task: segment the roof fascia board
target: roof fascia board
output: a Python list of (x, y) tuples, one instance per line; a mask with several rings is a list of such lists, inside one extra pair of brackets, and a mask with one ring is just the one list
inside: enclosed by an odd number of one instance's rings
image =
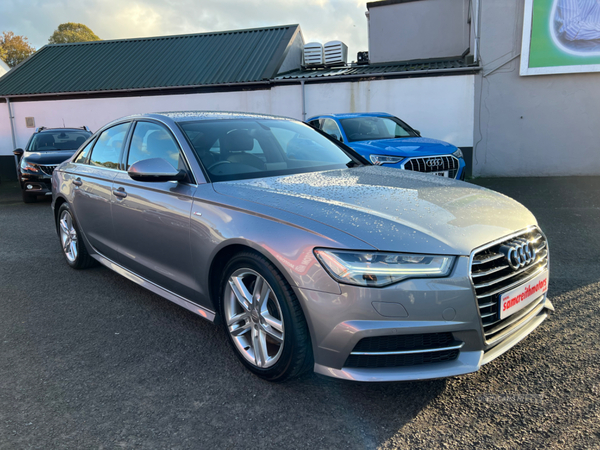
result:
[(31, 101), (60, 100), (66, 97), (70, 99), (125, 97), (136, 96), (183, 95), (187, 94), (240, 91), (270, 89), (272, 83), (268, 80), (259, 81), (240, 83), (225, 83), (206, 85), (183, 86), (156, 88), (130, 89), (91, 91), (81, 91), (57, 93), (25, 94), (2, 96), (0, 99), (7, 98), (14, 102)]
[(312, 77), (300, 78), (280, 78), (272, 80), (274, 84), (299, 84), (303, 81), (306, 83), (322, 83), (340, 81), (338, 82), (356, 79), (365, 79), (378, 78), (383, 79), (406, 78), (420, 76), (438, 76), (446, 74), (450, 75), (461, 74), (473, 74), (478, 72), (482, 68), (477, 65), (472, 67), (467, 67), (440, 69), (394, 72), (369, 73)]
[(425, 1), (423, 0), (381, 0), (377, 1), (369, 2), (366, 5), (367, 9), (369, 9), (375, 7), (386, 6), (390, 5), (406, 3), (420, 1)]

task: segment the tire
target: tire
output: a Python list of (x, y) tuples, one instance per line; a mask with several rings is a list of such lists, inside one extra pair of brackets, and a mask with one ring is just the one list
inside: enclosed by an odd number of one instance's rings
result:
[(233, 257), (225, 267), (220, 285), (219, 307), (230, 345), (240, 360), (251, 372), (268, 381), (280, 382), (298, 377), (312, 369), (314, 364), (310, 335), (302, 309), (291, 287), (274, 265), (261, 255), (253, 252), (242, 252)]
[(57, 217), (57, 229), (63, 253), (68, 264), (75, 269), (85, 269), (95, 265), (95, 260), (90, 256), (84, 243), (80, 229), (74, 219), (68, 203), (63, 203), (59, 209)]
[(24, 203), (33, 203), (37, 202), (37, 196), (29, 194), (22, 190), (22, 199)]

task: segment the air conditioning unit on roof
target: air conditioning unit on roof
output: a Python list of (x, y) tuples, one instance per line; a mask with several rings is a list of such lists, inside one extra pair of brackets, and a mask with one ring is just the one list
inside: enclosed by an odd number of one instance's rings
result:
[(339, 41), (329, 41), (324, 46), (324, 55), (325, 65), (345, 65), (347, 62), (347, 58), (348, 48), (343, 42)]
[(310, 66), (323, 65), (323, 45), (317, 42), (312, 42), (304, 45), (304, 66)]

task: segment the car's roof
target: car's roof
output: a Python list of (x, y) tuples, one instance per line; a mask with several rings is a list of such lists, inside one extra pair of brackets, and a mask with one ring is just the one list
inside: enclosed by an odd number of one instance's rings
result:
[(265, 114), (253, 113), (218, 111), (172, 111), (170, 112), (166, 112), (142, 114), (133, 115), (125, 118), (138, 119), (146, 117), (147, 118), (156, 118), (165, 117), (177, 122), (204, 120), (243, 119), (262, 119), (291, 120), (296, 120), (288, 117)]
[(89, 130), (86, 130), (82, 128), (72, 128), (66, 127), (68, 128), (45, 128), (42, 130), (37, 131), (38, 134), (43, 133), (49, 132), (64, 131), (81, 131), (91, 133)]
[(367, 113), (352, 113), (330, 114), (324, 114), (315, 116), (309, 120), (320, 117), (331, 117), (341, 119), (351, 118), (364, 117), (393, 117), (393, 115), (388, 113), (380, 112), (369, 112)]

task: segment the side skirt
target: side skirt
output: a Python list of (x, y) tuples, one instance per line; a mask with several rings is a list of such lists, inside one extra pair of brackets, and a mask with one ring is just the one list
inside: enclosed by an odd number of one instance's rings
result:
[(126, 269), (118, 264), (99, 254), (96, 253), (91, 256), (103, 265), (139, 285), (164, 298), (178, 305), (183, 307), (209, 321), (214, 322), (216, 313), (189, 300), (163, 288), (156, 284)]

